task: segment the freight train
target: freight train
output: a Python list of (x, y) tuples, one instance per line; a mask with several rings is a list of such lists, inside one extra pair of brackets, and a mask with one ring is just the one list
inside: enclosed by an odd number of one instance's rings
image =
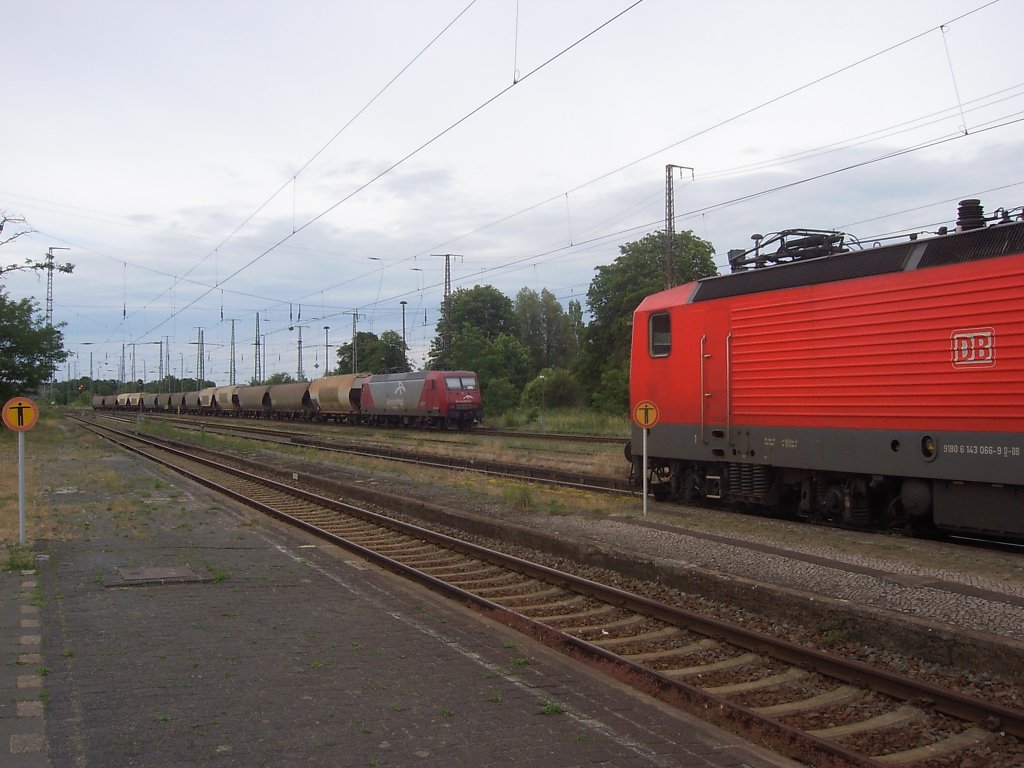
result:
[(902, 526), (1024, 539), (1024, 219), (1019, 208), (986, 218), (979, 200), (961, 201), (956, 229), (859, 250), (842, 233), (788, 230), (766, 239), (756, 235), (753, 250), (729, 252), (732, 274), (698, 280), (647, 297), (634, 312), (630, 385), (631, 410), (637, 417), (626, 453), (635, 485), (643, 482), (642, 424), (647, 424), (647, 468), (655, 496), (686, 502), (708, 500), (796, 511), (803, 517), (853, 526)]
[(403, 374), (355, 374), (328, 376), (313, 381), (262, 386), (220, 386), (182, 393), (124, 393), (114, 396), (96, 396), (92, 398), (92, 407), (97, 410), (110, 410), (222, 415), (258, 418), (296, 419), (394, 426), (419, 426), (454, 429), (466, 429), (478, 424), (483, 418), (482, 396), (477, 375), (470, 371), (423, 371)]

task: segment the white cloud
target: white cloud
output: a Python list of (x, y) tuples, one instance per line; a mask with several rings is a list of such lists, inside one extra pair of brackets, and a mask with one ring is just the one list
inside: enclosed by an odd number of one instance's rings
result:
[[(626, 7), (625, 0), (506, 3), (480, 0), (290, 184), (293, 175), (468, 3), (397, 1), (373, 4), (302, 2), (289, 5), (195, 1), (165, 5), (131, 2), (23, 3), (7, 10), (0, 64), (9, 73), (0, 138), (4, 153), (0, 209), (25, 215), (40, 233), (7, 246), (3, 262), (41, 256), (49, 246), (71, 245), (75, 274), (55, 276), (55, 311), (71, 349), (120, 355), (121, 343), (170, 337), (173, 358), (188, 367), (196, 326), (206, 327), (214, 377), (227, 376), (226, 345), (232, 316), (248, 372), (255, 312), (268, 312), (271, 370), (295, 370), (296, 337), (287, 331), (289, 302), (312, 328), (330, 324), (332, 341), (351, 332), (351, 311), (376, 332), (399, 327), (404, 298), (411, 341), (421, 357), (432, 336), (443, 285), (443, 253), (461, 254), (452, 269), (455, 287), (491, 282), (511, 296), (523, 285), (564, 296), (584, 294), (595, 265), (612, 262), (620, 244), (662, 226), (665, 163), (694, 166), (697, 180), (677, 182), (677, 225), (714, 242), (721, 265), (729, 248), (747, 246), (751, 232), (853, 223), (1018, 182), (1023, 134), (1019, 124), (981, 132), (988, 121), (1008, 121), (1021, 111), (1021, 88), (976, 101), (1024, 83), (1024, 61), (1014, 54), (1023, 8), (1006, 0), (955, 21), (982, 4), (960, 0), (846, 4), (802, 2), (694, 4), (647, 0), (432, 142), (433, 138), (505, 88)], [(941, 111), (941, 122), (816, 158), (722, 176), (718, 172), (860, 137)], [(970, 136), (721, 209), (720, 203), (956, 132), (966, 124)], [(954, 203), (850, 227), (863, 236), (954, 217)], [(921, 33), (919, 38), (711, 131), (709, 127)], [(13, 295), (45, 296), (45, 281), (14, 275), (4, 282)], [(989, 208), (1021, 201), (1017, 187), (983, 196)], [(232, 237), (236, 229), (278, 188), (280, 193)], [(408, 155), (413, 155), (375, 182), (358, 189)]]

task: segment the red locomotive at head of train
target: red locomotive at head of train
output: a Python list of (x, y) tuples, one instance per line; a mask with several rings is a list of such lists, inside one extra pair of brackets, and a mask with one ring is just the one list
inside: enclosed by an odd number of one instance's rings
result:
[(468, 371), (424, 371), (415, 373), (372, 375), (363, 386), (361, 409), (364, 418), (375, 424), (408, 425), (417, 423), (436, 427), (465, 428), (473, 425), (479, 419), (482, 409), (481, 394), (476, 374)]
[[(943, 529), (1024, 537), (1024, 220), (1003, 210), (989, 221), (977, 200), (961, 202), (957, 231), (864, 250), (848, 250), (841, 234), (819, 232), (781, 233), (779, 250), (767, 255), (763, 241), (751, 252), (730, 252), (733, 274), (696, 281), (647, 297), (634, 313), (630, 403), (652, 402), (660, 416), (648, 435), (648, 465), (658, 494), (684, 501), (714, 499), (768, 506), (794, 505), (803, 515), (858, 525), (931, 524)], [(633, 477), (640, 484), (642, 456), (631, 450)], [(632, 446), (639, 446), (640, 427), (635, 425)]]

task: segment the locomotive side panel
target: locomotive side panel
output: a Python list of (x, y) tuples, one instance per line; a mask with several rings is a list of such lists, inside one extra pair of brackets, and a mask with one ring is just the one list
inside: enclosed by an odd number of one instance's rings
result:
[(731, 309), (733, 418), (740, 423), (859, 428), (894, 428), (1024, 432), (1024, 255), (1004, 258), (756, 296), (746, 297)]
[[(659, 358), (649, 354), (651, 317), (666, 310), (641, 306), (636, 317), (633, 356), (632, 401), (651, 400), (660, 407), (662, 423), (650, 432), (650, 447), (661, 456), (714, 460), (739, 455), (739, 459), (774, 465), (875, 473), (893, 472), (988, 482), (1017, 482), (1024, 474), (1024, 457), (1019, 457), (1024, 440), (1024, 255), (951, 267), (684, 306), (667, 309), (672, 326), (671, 353)], [(976, 336), (974, 354), (981, 362), (962, 362), (970, 353), (959, 345)]]
[(363, 386), (364, 396), (362, 404), (363, 413), (369, 416), (387, 418), (422, 418), (432, 415), (432, 405), (425, 371), (420, 373), (404, 374), (373, 375)]

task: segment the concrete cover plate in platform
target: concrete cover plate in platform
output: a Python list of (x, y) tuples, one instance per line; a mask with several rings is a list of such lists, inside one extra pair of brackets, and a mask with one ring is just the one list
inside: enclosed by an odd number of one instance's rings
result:
[(176, 565), (172, 566), (153, 566), (132, 568), (128, 567), (116, 567), (117, 577), (104, 583), (108, 587), (154, 585), (169, 583), (200, 583), (213, 581), (213, 577), (209, 574), (202, 575), (195, 572), (187, 565)]

